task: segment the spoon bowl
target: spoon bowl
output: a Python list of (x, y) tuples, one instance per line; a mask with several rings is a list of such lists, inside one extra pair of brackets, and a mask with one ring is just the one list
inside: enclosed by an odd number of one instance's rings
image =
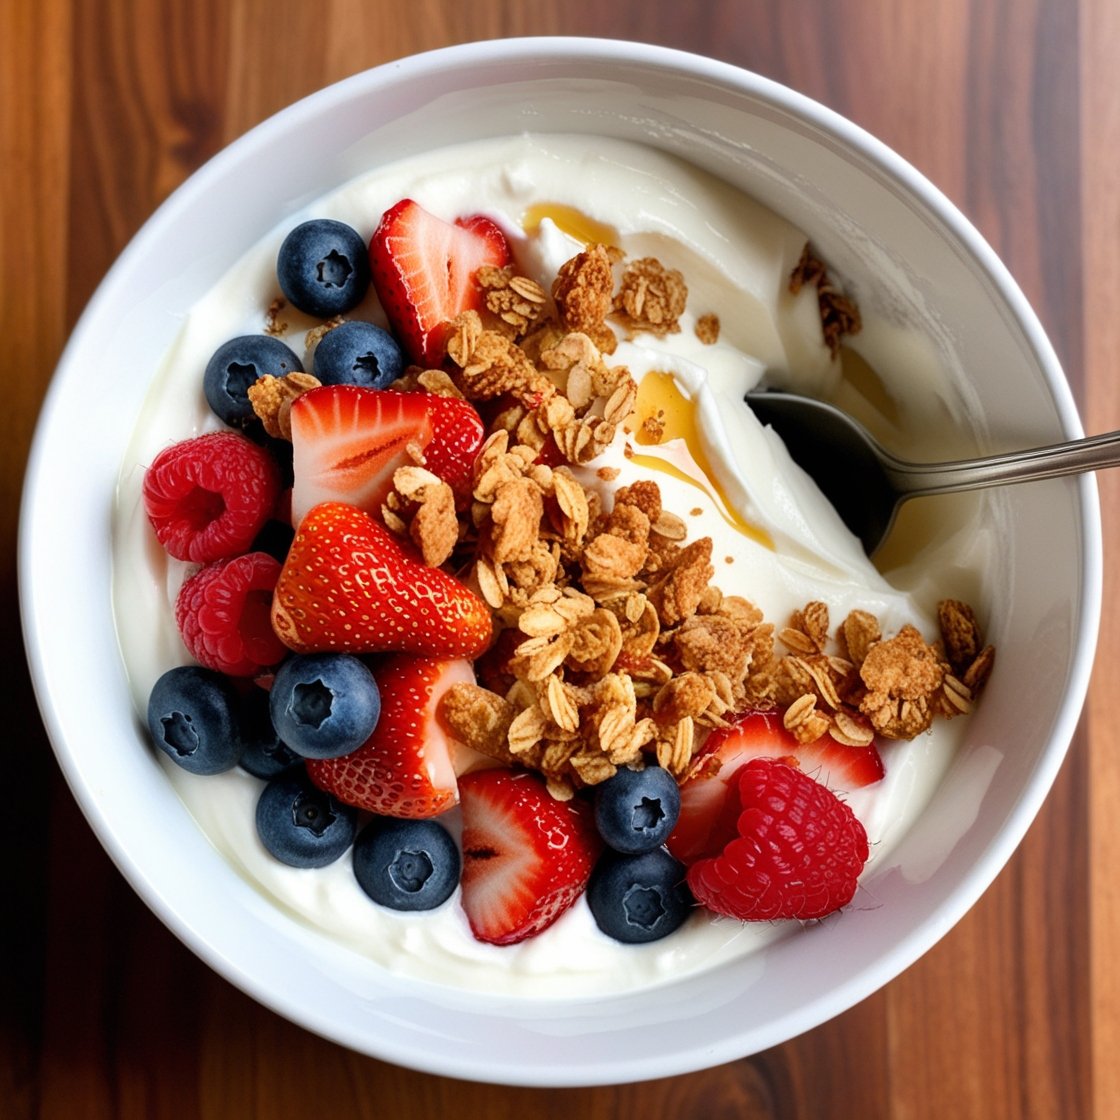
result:
[(1120, 431), (990, 456), (940, 463), (916, 463), (899, 458), (883, 448), (862, 425), (830, 403), (770, 389), (748, 393), (745, 399), (758, 418), (780, 435), (792, 458), (813, 480), (871, 557), (888, 536), (900, 506), (911, 498), (1056, 477), (1120, 465)]

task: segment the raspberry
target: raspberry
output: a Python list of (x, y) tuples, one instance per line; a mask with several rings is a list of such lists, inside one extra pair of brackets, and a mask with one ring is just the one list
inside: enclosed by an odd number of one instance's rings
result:
[(280, 572), (280, 563), (265, 553), (253, 552), (228, 560), (218, 561), (203, 568), (184, 583), (176, 600), (175, 617), (180, 633), (189, 652), (202, 666), (233, 676), (252, 676), (282, 660), (287, 651), (272, 629), (270, 618), (272, 594)]
[(143, 498), (148, 517), (162, 546), (176, 559), (206, 564), (245, 552), (270, 516), (280, 490), (279, 470), (267, 452), (237, 432), (219, 431), (184, 440), (160, 452), (146, 472), (143, 485)]
[(686, 879), (698, 902), (719, 914), (746, 920), (801, 919), (821, 918), (851, 901), (869, 852), (865, 830), (850, 808), (825, 786), (781, 759), (757, 758), (745, 765), (731, 781), (742, 811), (730, 817), (734, 831), (718, 855), (700, 859), (689, 868)]

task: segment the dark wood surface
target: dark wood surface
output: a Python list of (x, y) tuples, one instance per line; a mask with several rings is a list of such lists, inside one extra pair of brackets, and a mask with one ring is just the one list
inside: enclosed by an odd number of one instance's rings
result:
[[(411, 1073), (326, 1043), (264, 1010), (203, 966), (138, 901), (105, 856), (60, 780), (30, 693), (18, 627), (15, 556), (19, 486), (39, 404), (69, 330), (109, 264), (153, 208), (208, 156), (274, 110), (328, 82), (410, 52), (472, 39), (527, 34), (578, 34), (646, 40), (706, 53), (776, 78), (853, 118), (907, 157), (966, 212), (1005, 260), (1036, 307), (1084, 406), (1087, 429), (1120, 428), (1120, 318), (1113, 307), (1120, 200), (1120, 95), (1113, 56), (1120, 30), (1116, 0), (725, 0), (416, 1), (368, 0), (0, 0), (0, 320), (7, 357), (0, 422), (3, 564), (4, 757), (0, 1116), (16, 1118), (439, 1117), (724, 1117), (1071, 1118), (1120, 1115), (1120, 989), (1116, 819), (1120, 782), (1113, 678), (1120, 655), (1120, 631), (1106, 613), (1094, 690), (1082, 726), (1050, 799), (1002, 876), (958, 927), (904, 975), (838, 1019), (771, 1051), (705, 1072), (641, 1085), (557, 1091), (492, 1088)], [(1102, 478), (1107, 543), (1116, 542), (1117, 479)]]

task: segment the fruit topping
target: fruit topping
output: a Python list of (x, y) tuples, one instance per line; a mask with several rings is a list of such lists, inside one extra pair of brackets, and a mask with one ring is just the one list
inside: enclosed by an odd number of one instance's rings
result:
[(404, 373), (405, 362), (400, 347), (390, 333), (377, 325), (363, 320), (349, 320), (330, 330), (319, 341), (314, 352), (312, 369), (315, 377), (324, 385), (339, 384), (354, 384), (365, 388), (384, 389)]
[(266, 688), (253, 686), (245, 690), (241, 698), (240, 715), (241, 725), (245, 740), (245, 748), (238, 762), (242, 769), (256, 777), (269, 780), (288, 770), (298, 767), (303, 768), (303, 758), (288, 747), (275, 730), (270, 713), (270, 693)]
[(742, 920), (817, 919), (850, 903), (869, 852), (865, 830), (848, 805), (803, 770), (780, 759), (756, 758), (738, 770), (730, 786), (737, 814), (725, 817), (720, 853), (699, 860), (688, 869), (687, 882), (698, 902), (717, 913)]
[(283, 663), (277, 671), (270, 693), (270, 711), (274, 729), (293, 751), (306, 758), (332, 758), (352, 752), (364, 743), (377, 725), (381, 708), (378, 686), (371, 672), (362, 661), (352, 655), (337, 653), (295, 655)]
[(443, 825), (431, 820), (406, 820), (375, 816), (360, 833), (355, 842), (352, 858), (355, 876), (362, 890), (376, 903), (398, 911), (418, 911), (434, 909), (447, 900), (458, 886), (461, 861), (455, 841)]
[(677, 930), (696, 907), (685, 881), (685, 867), (661, 847), (636, 854), (627, 854), (611, 851), (604, 854), (595, 867), (587, 888), (587, 899), (592, 915), (601, 931), (615, 940), (626, 943), (642, 943), (658, 940)]
[(303, 366), (296, 354), (281, 340), (268, 334), (237, 336), (222, 344), (214, 353), (207, 364), (203, 379), (204, 394), (211, 409), (221, 420), (232, 427), (241, 428), (249, 426), (256, 418), (248, 396), (248, 388), (262, 376), (281, 377), (294, 372), (302, 372)]
[(183, 642), (193, 658), (205, 667), (236, 677), (254, 676), (283, 659), (287, 651), (272, 629), (269, 616), (274, 588), (281, 569), (277, 561), (265, 553), (247, 553), (232, 559), (217, 561), (201, 569), (183, 583), (176, 600), (175, 619)]
[(294, 475), (291, 518), (297, 527), (310, 508), (324, 501), (342, 501), (379, 516), (382, 504), (391, 490), (394, 471), (422, 459), (425, 468), (459, 491), (469, 484), (471, 469), (483, 441), (484, 429), (476, 410), (466, 401), (424, 393), (409, 393), (337, 385), (315, 388), (301, 395), (291, 406), (290, 416)]
[(676, 780), (669, 772), (658, 766), (651, 765), (639, 770), (622, 767), (610, 778), (595, 787), (594, 804), (596, 825), (604, 842), (615, 851), (630, 854), (652, 851), (664, 844), (676, 823), (680, 808), (680, 790)]
[(381, 715), (371, 735), (357, 750), (338, 758), (308, 760), (307, 769), (313, 781), (345, 803), (383, 815), (417, 819), (435, 816), (456, 804), (458, 797), (455, 764), (450, 740), (436, 713), (443, 694), (454, 684), (475, 679), (469, 661), (400, 655), (381, 660), (372, 671), (380, 692)]
[(150, 694), (147, 711), (148, 728), (153, 743), (179, 766), (192, 773), (206, 775), (224, 772), (238, 763), (244, 748), (237, 717), (237, 695), (228, 679), (213, 671), (194, 665), (174, 667), (161, 675)]
[(463, 827), (462, 903), (474, 937), (484, 942), (507, 946), (536, 935), (552, 924), (582, 895), (601, 846), (585, 801), (558, 802), (548, 793), (543, 780), (534, 774), (503, 769), (485, 769), (466, 774), (460, 781)]
[(723, 845), (718, 826), (725, 813), (735, 812), (734, 785), (737, 773), (746, 762), (756, 758), (784, 758), (831, 789), (850, 791), (880, 781), (885, 771), (877, 746), (855, 747), (839, 743), (827, 733), (812, 742), (801, 743), (785, 728), (779, 711), (749, 712), (729, 726), (711, 731), (692, 767), (692, 775), (681, 784), (681, 816), (667, 843), (671, 852), (687, 864)]
[(482, 216), (460, 218), (452, 224), (430, 213), (412, 199), (404, 199), (385, 212), (370, 242), (370, 260), (373, 284), (392, 328), (412, 360), (426, 367), (437, 367), (444, 359), (450, 321), (465, 310), (480, 308), (480, 298), (472, 278), (483, 265), (504, 266), (510, 261), (509, 244), (497, 224)]
[(355, 307), (364, 297), (369, 285), (369, 264), (364, 241), (357, 231), (344, 223), (329, 219), (313, 219), (301, 223), (289, 232), (279, 249), (276, 268), (278, 282), (285, 296), (298, 309), (310, 315), (325, 319), (341, 314)]
[(352, 846), (357, 828), (357, 813), (311, 783), (303, 772), (296, 770), (277, 776), (265, 786), (258, 800), (255, 816), (257, 834), (265, 848), (278, 860), (293, 867), (308, 868), (324, 867), (336, 860)]
[(205, 564), (244, 552), (268, 520), (280, 490), (279, 471), (267, 453), (241, 434), (231, 431), (216, 431), (182, 441), (160, 451), (145, 473), (142, 492), (146, 513), (160, 543), (176, 559)]
[(485, 603), (466, 586), (440, 569), (426, 567), (417, 556), (369, 515), (347, 504), (332, 502), (316, 505), (302, 520), (277, 582), (272, 611), (273, 630), (295, 652), (339, 651), (352, 653), (398, 651), (441, 657), (475, 657), (488, 646), (492, 631), (491, 613)]

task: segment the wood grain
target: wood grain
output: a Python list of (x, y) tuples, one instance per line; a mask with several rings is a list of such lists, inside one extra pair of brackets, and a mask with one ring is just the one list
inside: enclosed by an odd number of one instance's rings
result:
[[(121, 0), (4, 0), (0, 11), (0, 317), (10, 362), (0, 423), (0, 526), (4, 532), (2, 654), (15, 704), (8, 717), (9, 771), (3, 819), (5, 976), (0, 994), (0, 1114), (7, 1118), (287, 1117), (323, 1110), (350, 1116), (566, 1117), (919, 1118), (1081, 1118), (1120, 1115), (1119, 1012), (1120, 842), (1112, 822), (1120, 799), (1120, 757), (1111, 677), (1120, 661), (1120, 626), (1106, 610), (1094, 688), (1084, 722), (1048, 803), (1006, 870), (969, 915), (911, 970), (843, 1016), (771, 1051), (701, 1073), (644, 1084), (559, 1091), (496, 1088), (421, 1075), (347, 1052), (267, 1012), (201, 965), (136, 899), (97, 844), (56, 771), (35, 710), (19, 642), (14, 563), (19, 485), (36, 415), (67, 333), (112, 260), (159, 202), (210, 155), (267, 115), (328, 82), (413, 51), (486, 37), (561, 34), (634, 38), (706, 53), (783, 81), (851, 117), (906, 156), (966, 212), (1006, 261), (1040, 315), (1082, 401), (1088, 429), (1120, 428), (1120, 317), (1112, 310), (1120, 213), (1120, 104), (1114, 62), (1120, 15), (1113, 0), (944, 0), (939, 5), (880, 0), (615, 1), (611, 4), (356, 0)], [(1101, 478), (1107, 544), (1117, 544), (1118, 475)]]
[[(1120, 1004), (1120, 972), (1114, 960), (1120, 940), (1120, 881), (1114, 871), (1120, 864), (1120, 836), (1114, 826), (1116, 806), (1120, 803), (1120, 728), (1115, 716), (1115, 668), (1120, 661), (1120, 615), (1115, 609), (1120, 590), (1114, 561), (1118, 536), (1116, 512), (1120, 507), (1120, 474), (1104, 471), (1099, 477), (1106, 549), (1105, 600), (1096, 667), (1087, 710), (1090, 731), (1086, 761), (1089, 846), (1091, 995), (1089, 1017), (1092, 1024), (1106, 1024), (1112, 1029), (1094, 1029), (1090, 1035), (1095, 1101), (1108, 1102), (1114, 1116), (1120, 1108), (1120, 1065), (1115, 1058), (1118, 1039), (1116, 1009)], [(1120, 430), (1120, 380), (1117, 376), (1117, 356), (1120, 352), (1120, 323), (1112, 308), (1109, 290), (1120, 277), (1114, 247), (1120, 234), (1120, 167), (1107, 153), (1120, 143), (1120, 99), (1114, 95), (1114, 71), (1109, 44), (1120, 41), (1120, 10), (1106, 0), (1091, 0), (1082, 14), (1081, 57), (1084, 96), (1080, 131), (1082, 154), (1082, 266), (1085, 279), (1082, 324), (1084, 344), (1087, 424), (1091, 430)]]

